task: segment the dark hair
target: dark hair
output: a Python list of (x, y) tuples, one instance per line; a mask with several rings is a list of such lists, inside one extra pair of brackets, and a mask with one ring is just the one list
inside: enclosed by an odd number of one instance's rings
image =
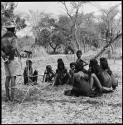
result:
[(52, 70), (52, 69), (51, 65), (47, 65), (46, 68), (46, 70)]
[(100, 59), (100, 66), (103, 68), (101, 69), (105, 69), (104, 70), (109, 68), (107, 59), (103, 57), (101, 58)]
[[(65, 69), (64, 62), (62, 61), (60, 62), (58, 62), (58, 68), (57, 66), (58, 70), (62, 70)], [(62, 68), (61, 69), (61, 67), (62, 67)]]
[(112, 73), (112, 71), (111, 71), (109, 66), (108, 63), (107, 59), (103, 57), (101, 58), (100, 59), (100, 65), (103, 70), (106, 70), (107, 69), (109, 74), (111, 75)]
[(90, 62), (89, 66), (91, 66), (98, 65), (98, 61), (95, 59), (91, 59)]
[(17, 39), (17, 37), (13, 32), (9, 31), (7, 31), (2, 37), (2, 38), (9, 37), (16, 37)]
[(95, 73), (96, 75), (101, 72), (101, 69), (99, 65), (97, 60), (95, 59), (91, 59), (90, 62), (89, 67), (91, 67), (91, 73)]
[(26, 64), (30, 64), (28, 65), (32, 64), (32, 61), (31, 60), (26, 60)]
[(79, 50), (75, 53), (78, 54), (78, 53), (82, 54), (82, 52), (83, 51)]
[(104, 61), (107, 62), (107, 59), (105, 57), (101, 57), (100, 60), (100, 61)]
[(70, 64), (70, 69), (72, 66), (76, 66), (76, 64), (77, 63), (73, 62), (71, 63)]
[(62, 62), (63, 62), (62, 58), (58, 58), (57, 63)]

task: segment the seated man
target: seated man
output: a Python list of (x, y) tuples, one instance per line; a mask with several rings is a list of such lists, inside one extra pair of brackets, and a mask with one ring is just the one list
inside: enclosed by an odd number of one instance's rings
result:
[(52, 82), (55, 75), (54, 71), (52, 69), (51, 65), (47, 65), (46, 68), (46, 70), (45, 70), (43, 78), (43, 83), (44, 81), (47, 82)]
[(32, 61), (31, 60), (27, 60), (26, 62), (26, 66), (24, 70), (23, 77), (24, 75), (24, 84), (26, 85), (30, 83), (28, 82), (33, 82), (33, 84), (37, 84), (38, 72), (35, 70), (33, 74)]

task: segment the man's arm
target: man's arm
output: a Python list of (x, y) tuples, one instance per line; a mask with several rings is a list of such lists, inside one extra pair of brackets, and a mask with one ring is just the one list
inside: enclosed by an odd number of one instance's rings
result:
[(83, 62), (83, 66), (89, 65), (88, 64), (88, 63), (82, 60)]

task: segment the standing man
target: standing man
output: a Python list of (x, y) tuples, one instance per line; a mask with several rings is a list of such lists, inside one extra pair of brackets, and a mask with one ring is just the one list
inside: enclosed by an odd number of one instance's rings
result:
[[(18, 64), (16, 60), (15, 61), (15, 56), (19, 54), (16, 47), (16, 42), (17, 38), (14, 32), (15, 27), (10, 27), (6, 29), (9, 30), (2, 36), (1, 41), (1, 52), (2, 50), (1, 54), (4, 61), (5, 72), (6, 78), (5, 83), (6, 97), (6, 101), (14, 101), (14, 94), (15, 88), (14, 90), (16, 77), (17, 74)], [(10, 83), (11, 80), (11, 85)]]

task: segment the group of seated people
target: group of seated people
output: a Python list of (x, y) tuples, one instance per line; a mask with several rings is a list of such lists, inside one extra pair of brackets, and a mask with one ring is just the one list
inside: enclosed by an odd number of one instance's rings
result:
[[(74, 62), (70, 63), (70, 68), (69, 73), (67, 70), (62, 59), (60, 57), (57, 61), (57, 67), (56, 72), (53, 71), (51, 65), (47, 65), (46, 68), (45, 73), (44, 71), (43, 81), (48, 82), (53, 82), (53, 85), (56, 86), (65, 84), (72, 85), (72, 90), (67, 90), (63, 93), (66, 95), (71, 96), (71, 95), (76, 96), (81, 96), (79, 95), (94, 97), (92, 96), (102, 95), (102, 93), (106, 93), (114, 91), (118, 85), (118, 81), (114, 76), (112, 72), (109, 67), (107, 59), (103, 57), (101, 58), (100, 59), (100, 65), (99, 65), (97, 60), (95, 59), (91, 59), (89, 65), (89, 69), (87, 70), (83, 67), (89, 64), (87, 63), (81, 59), (82, 53), (81, 49), (76, 52), (77, 58), (76, 62)], [(34, 71), (30, 70), (30, 74), (31, 73), (33, 77), (31, 78), (33, 82), (36, 81), (37, 81), (37, 77), (38, 73), (35, 69), (35, 71), (36, 72), (32, 73)], [(26, 70), (27, 70), (25, 67), (24, 73), (26, 74)]]

